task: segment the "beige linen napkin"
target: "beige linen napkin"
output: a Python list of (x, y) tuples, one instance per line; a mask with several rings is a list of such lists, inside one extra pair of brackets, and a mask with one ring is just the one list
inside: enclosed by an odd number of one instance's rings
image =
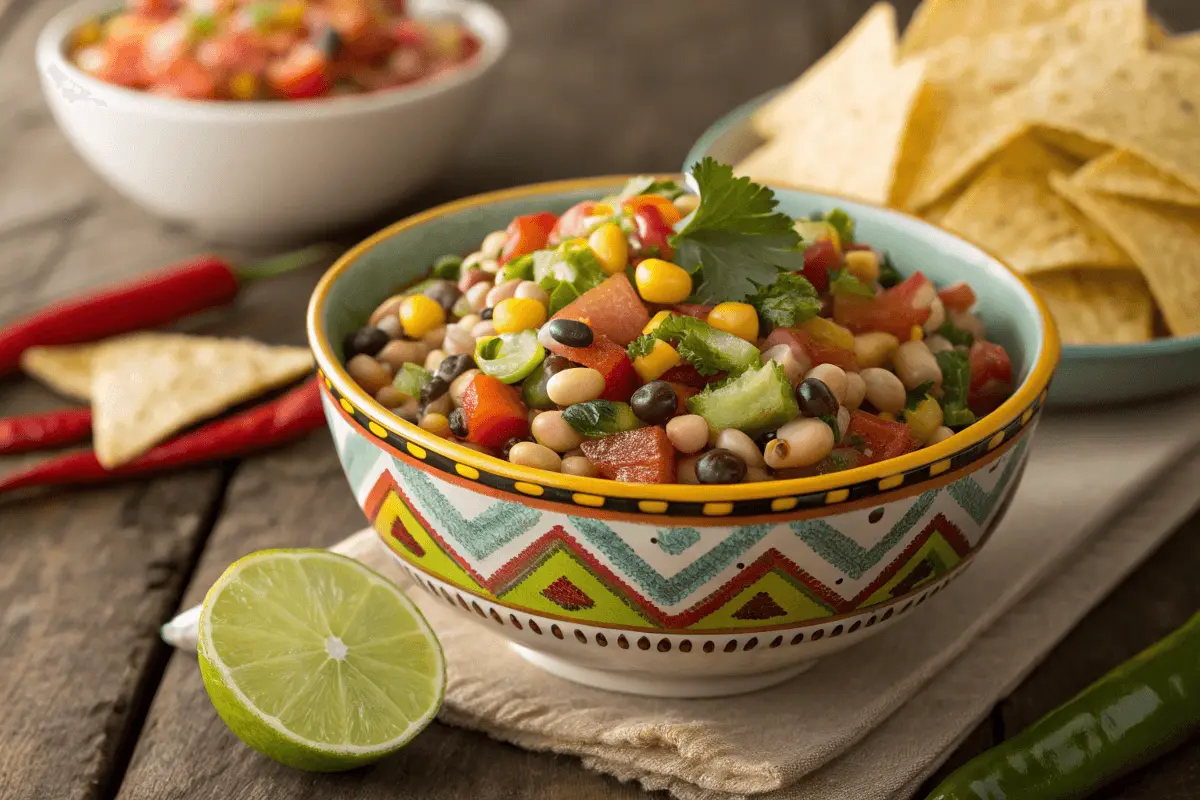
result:
[[(451, 668), (442, 719), (525, 747), (578, 755), (588, 767), (690, 800), (716, 800), (748, 794), (771, 798), (891, 800), (908, 796), (970, 730), (1076, 622), (1199, 505), (1200, 453), (1200, 397), (1135, 409), (1050, 417), (1041, 422), (1027, 470), (1004, 522), (966, 574), (903, 623), (827, 659), (787, 684), (752, 694), (713, 700), (653, 700), (592, 690), (551, 677), (521, 660), (500, 638), (415, 589), (411, 592), (439, 633)], [(370, 534), (345, 545), (358, 557), (398, 577), (382, 547), (368, 546)]]

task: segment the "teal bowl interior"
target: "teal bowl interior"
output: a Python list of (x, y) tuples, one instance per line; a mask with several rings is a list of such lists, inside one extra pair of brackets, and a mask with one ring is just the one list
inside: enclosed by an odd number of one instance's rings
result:
[[(797, 217), (835, 208), (845, 209), (857, 222), (858, 238), (890, 252), (899, 270), (905, 274), (919, 270), (939, 285), (968, 280), (979, 297), (979, 310), (992, 338), (1008, 348), (1019, 383), (1030, 375), (1044, 345), (1045, 333), (1041, 311), (1023, 282), (981, 250), (915, 218), (876, 207), (809, 192), (781, 189), (776, 192), (782, 211)], [(396, 231), (373, 242), (330, 287), (324, 307), (324, 330), (335, 353), (342, 358), (342, 339), (362, 325), (377, 305), (395, 291), (424, 277), (434, 259), (448, 253), (464, 254), (475, 250), (488, 232), (504, 228), (514, 216), (539, 211), (561, 212), (577, 202), (617, 191), (625, 178), (613, 178), (611, 184), (578, 186), (549, 184), (498, 197), (482, 205), (465, 204), (447, 214), (435, 214), (420, 224)]]
[[(1063, 345), (1060, 365), (1048, 398), (1048, 405), (1060, 408), (1128, 404), (1200, 389), (1200, 335), (1124, 345)], [(736, 108), (718, 120), (702, 134), (685, 158), (685, 170), (707, 155), (728, 164), (738, 162), (763, 141), (751, 128), (750, 117), (755, 110), (778, 92), (774, 89)]]

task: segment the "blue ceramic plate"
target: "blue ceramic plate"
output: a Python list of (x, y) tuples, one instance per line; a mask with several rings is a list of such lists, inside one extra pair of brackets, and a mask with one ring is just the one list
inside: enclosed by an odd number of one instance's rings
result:
[[(1064, 345), (1059, 369), (1050, 390), (1049, 404), (1056, 407), (1078, 407), (1134, 403), (1200, 388), (1200, 336), (1159, 339), (1130, 345)], [(772, 91), (741, 105), (720, 119), (704, 132), (686, 156), (685, 171), (702, 158), (709, 156), (726, 163), (737, 163), (763, 141), (752, 129), (749, 121), (752, 112), (777, 92)]]

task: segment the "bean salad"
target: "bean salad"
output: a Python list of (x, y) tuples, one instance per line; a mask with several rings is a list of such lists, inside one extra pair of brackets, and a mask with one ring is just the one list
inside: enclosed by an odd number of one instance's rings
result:
[(434, 434), (529, 468), (635, 483), (729, 484), (825, 474), (887, 459), (945, 440), (997, 406), (1012, 392), (1012, 366), (1003, 347), (987, 340), (971, 288), (963, 282), (939, 289), (919, 272), (901, 276), (885, 253), (854, 239), (854, 220), (840, 210), (799, 220), (775, 213), (766, 234), (736, 223), (742, 208), (759, 220), (776, 206), (771, 192), (708, 160), (690, 176), (694, 192), (675, 182), (636, 177), (617, 195), (579, 203), (562, 214), (527, 214), (484, 236), (476, 251), (437, 259), (428, 278), (386, 299), (343, 344), (347, 370), (363, 389), (398, 416)]

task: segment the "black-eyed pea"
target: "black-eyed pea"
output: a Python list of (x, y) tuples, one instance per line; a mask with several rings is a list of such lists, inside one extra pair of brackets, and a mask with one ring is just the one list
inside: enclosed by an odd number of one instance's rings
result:
[(944, 305), (940, 298), (935, 295), (933, 300), (929, 307), (930, 315), (922, 327), (925, 332), (933, 332), (939, 329), (946, 320), (947, 317)]
[(535, 442), (519, 442), (510, 449), (508, 459), (512, 464), (555, 472), (560, 472), (562, 462), (560, 456), (552, 450)]
[(419, 427), (439, 437), (447, 437), (450, 433), (450, 428), (448, 419), (444, 414), (438, 413), (426, 413), (421, 419), (419, 423)]
[(487, 320), (483, 320), (478, 323), (471, 329), (471, 333), (477, 340), (481, 338), (498, 335), (494, 322), (490, 319)]
[(454, 407), (461, 407), (464, 393), (473, 378), (480, 373), (480, 369), (468, 369), (456, 378), (450, 383), (447, 395), (450, 399)]
[(422, 336), (421, 341), (429, 348), (436, 348), (441, 347), (447, 330), (447, 326), (444, 325), (433, 328)]
[(406, 363), (422, 364), (429, 352), (429, 346), (420, 341), (396, 339), (391, 341), (380, 350), (376, 357), (378, 361), (391, 367), (393, 371), (400, 369)]
[(847, 435), (851, 419), (850, 411), (844, 406), (839, 408), (836, 418), (838, 429), (838, 439), (841, 440)]
[(487, 256), (481, 251), (476, 251), (467, 255), (463, 260), (461, 267), (461, 271), (465, 273), (473, 267), (477, 267)]
[(668, 421), (665, 428), (668, 438), (676, 450), (681, 453), (690, 454), (696, 453), (705, 447), (709, 436), (709, 427), (706, 420), (702, 416), (693, 414), (688, 414), (675, 417)]
[(811, 369), (811, 362), (806, 360), (802, 361), (788, 344), (778, 344), (761, 353), (761, 359), (764, 364), (770, 361), (775, 361), (781, 365), (790, 383), (794, 386), (804, 377), (805, 373)]
[(423, 409), (424, 414), (440, 414), (447, 417), (454, 407), (452, 400), (448, 392), (426, 403)]
[(375, 394), (374, 399), (386, 408), (391, 409), (399, 407), (403, 405), (412, 398), (389, 384), (378, 390)]
[(469, 331), (459, 326), (455, 325), (447, 328), (442, 344), (442, 348), (447, 356), (455, 355), (474, 354), (476, 339)]
[(576, 455), (566, 456), (562, 457), (561, 472), (564, 474), (582, 477), (598, 477), (599, 473), (594, 463), (589, 459), (581, 455)]
[(349, 374), (359, 385), (364, 391), (373, 396), (380, 390), (391, 383), (392, 373), (381, 363), (370, 356), (363, 354), (359, 354), (350, 359), (347, 363), (346, 367)]
[(955, 349), (953, 344), (944, 337), (937, 335), (933, 335), (925, 338), (926, 345), (935, 356), (939, 353)]
[(814, 378), (823, 382), (833, 394), (839, 403), (843, 403), (846, 394), (847, 386), (846, 372), (841, 368), (832, 364), (820, 364), (812, 368), (806, 375), (805, 378)]
[(536, 300), (544, 305), (548, 304), (549, 300), (549, 294), (538, 284), (531, 281), (522, 281), (517, 288), (514, 296), (518, 298), (524, 298)]
[(479, 314), (471, 313), (460, 318), (454, 325), (468, 332), (483, 319)]
[(954, 431), (950, 428), (943, 425), (936, 430), (926, 443), (926, 446), (931, 446), (945, 441), (954, 435)]
[(508, 236), (505, 230), (498, 230), (490, 233), (484, 238), (479, 251), (483, 259), (499, 259)]
[(403, 327), (397, 314), (386, 315), (374, 323), (375, 327), (387, 334), (391, 339), (397, 339), (403, 337)]
[(434, 349), (428, 353), (423, 364), (424, 368), (431, 372), (435, 372), (448, 355), (442, 349)]
[(493, 284), (489, 281), (476, 284), (466, 291), (465, 296), (469, 307), (476, 313), (487, 307), (486, 298), (493, 288)]
[(576, 448), (566, 452), (561, 455), (565, 459), (572, 457), (585, 457), (585, 454), (581, 448)]
[(521, 281), (517, 280), (510, 280), (494, 286), (487, 294), (485, 307), (493, 308), (498, 305), (501, 301), (514, 297), (516, 292), (520, 285)]
[(835, 443), (833, 431), (830, 426), (818, 418), (798, 417), (787, 423), (777, 431), (776, 438), (767, 443), (764, 457), (767, 465), (775, 469), (812, 466), (831, 454)]
[(853, 410), (858, 409), (861, 405), (865, 396), (866, 386), (860, 374), (853, 372), (846, 372), (847, 384), (846, 392), (842, 402), (843, 407)]
[(531, 424), (531, 432), (537, 442), (559, 453), (564, 453), (579, 447), (582, 437), (563, 419), (561, 410), (548, 410), (538, 414)]
[(883, 368), (873, 367), (861, 371), (860, 376), (864, 382), (865, 388), (865, 400), (871, 404), (877, 411), (895, 414), (903, 410), (906, 402), (906, 392), (903, 382), (893, 373)]
[(679, 484), (696, 485), (700, 484), (696, 472), (696, 464), (701, 456), (699, 453), (681, 456), (677, 461), (676, 469), (677, 475), (676, 479)]
[(943, 378), (940, 367), (935, 357), (924, 341), (909, 341), (900, 345), (893, 357), (893, 363), (897, 375), (907, 389), (914, 389), (925, 383), (932, 383), (935, 387), (941, 385)]
[(591, 368), (581, 367), (567, 369), (553, 375), (546, 384), (546, 391), (549, 399), (557, 405), (564, 407), (597, 399), (604, 392), (605, 384), (604, 376), (598, 371)]
[(396, 294), (383, 301), (372, 313), (368, 321), (369, 325), (378, 327), (380, 321), (388, 317), (395, 317), (399, 322), (398, 313), (400, 305), (407, 295), (405, 294)]
[(765, 467), (763, 456), (755, 442), (745, 433), (736, 429), (724, 429), (717, 435), (715, 442), (715, 447), (730, 451), (742, 459), (748, 467)]

